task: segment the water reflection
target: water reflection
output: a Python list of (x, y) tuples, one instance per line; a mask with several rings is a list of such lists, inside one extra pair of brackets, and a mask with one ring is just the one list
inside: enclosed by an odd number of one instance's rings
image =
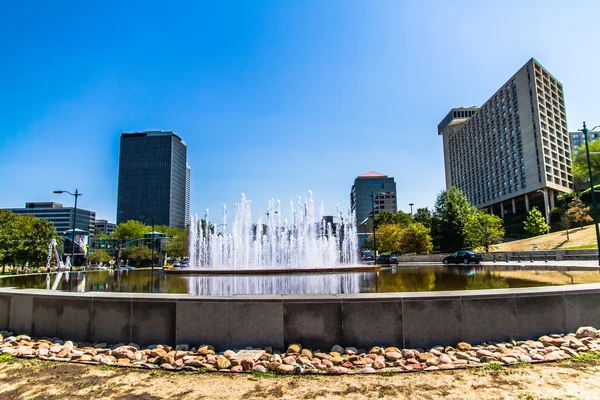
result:
[(22, 275), (15, 275), (0, 279), (0, 287), (29, 288), (81, 292), (126, 292), (149, 293), (172, 293), (200, 295), (227, 296), (237, 294), (320, 294), (394, 292), (415, 292), (529, 287), (538, 286), (600, 282), (599, 270), (575, 271), (543, 271), (530, 268), (475, 266), (426, 267), (420, 266), (401, 266), (383, 269), (377, 272), (329, 273), (313, 274), (309, 273), (284, 275), (187, 275), (166, 274), (161, 270), (149, 271), (103, 271)]

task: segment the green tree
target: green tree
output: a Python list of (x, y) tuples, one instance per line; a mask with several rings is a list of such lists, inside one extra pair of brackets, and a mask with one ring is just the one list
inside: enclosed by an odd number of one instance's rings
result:
[(376, 232), (377, 238), (377, 250), (380, 252), (394, 252), (392, 253), (400, 252), (401, 248), (401, 240), (402, 228), (395, 224), (387, 224), (379, 227)]
[(566, 210), (566, 215), (573, 221), (579, 224), (582, 229), (585, 222), (591, 222), (592, 218), (590, 215), (590, 207), (585, 205), (579, 197), (575, 196), (572, 200), (567, 211)]
[(433, 249), (432, 239), (430, 235), (430, 230), (422, 224), (418, 222), (415, 222), (401, 231), (401, 249), (403, 253), (410, 253), (423, 254), (430, 253)]
[(408, 226), (412, 221), (410, 214), (405, 213), (401, 211), (396, 212), (398, 213), (392, 213), (387, 211), (383, 211), (376, 215), (374, 221), (376, 229), (377, 228), (384, 225), (395, 224), (404, 227)]
[(171, 257), (180, 258), (186, 257), (189, 253), (189, 235), (187, 230), (179, 230), (178, 234), (169, 239), (166, 246), (167, 252)]
[(126, 249), (126, 256), (128, 260), (132, 261), (136, 266), (140, 266), (150, 261), (152, 257), (152, 253), (151, 249), (145, 246), (137, 246), (131, 247)]
[(534, 236), (536, 236), (547, 233), (550, 228), (541, 212), (537, 208), (533, 207), (530, 211), (524, 223), (524, 230)]
[[(26, 215), (15, 215), (11, 223), (12, 229), (10, 233), (12, 240), (10, 255), (14, 264), (24, 266), (28, 264), (35, 266), (39, 266), (46, 263), (48, 251), (48, 246), (52, 239), (60, 240), (53, 224), (49, 221), (40, 219), (34, 216)], [(12, 219), (9, 215), (8, 220)]]
[(2, 273), (5, 274), (5, 266), (10, 260), (14, 260), (14, 256), (16, 249), (17, 240), (16, 239), (17, 235), (16, 226), (16, 215), (10, 211), (0, 210), (0, 263), (2, 266)]
[[(577, 183), (589, 183), (589, 175), (585, 145), (581, 145), (575, 155), (572, 164), (572, 168), (574, 180)], [(590, 163), (592, 171), (593, 182), (600, 182), (600, 141), (594, 140), (588, 143), (590, 155)]]
[(130, 240), (139, 239), (143, 238), (145, 234), (151, 231), (151, 228), (144, 224), (138, 221), (132, 220), (127, 221), (117, 225), (114, 232), (111, 234), (115, 238), (125, 240)]
[(103, 250), (96, 250), (98, 251), (91, 252), (88, 257), (88, 262), (92, 264), (100, 264), (109, 262), (112, 258), (112, 257)]
[(416, 211), (415, 215), (413, 217), (413, 221), (416, 222), (420, 223), (427, 228), (431, 229), (432, 221), (432, 214), (430, 210), (426, 207), (424, 208), (418, 208)]
[(465, 227), (468, 221), (469, 217), (475, 213), (475, 207), (471, 205), (466, 197), (460, 190), (452, 186), (449, 190), (441, 192), (437, 198), (433, 215), (431, 233), (435, 249), (442, 251), (451, 251), (467, 247), (467, 241)]
[(483, 246), (486, 252), (489, 252), (490, 246), (497, 243), (501, 242), (505, 234), (503, 220), (499, 217), (482, 210), (478, 210), (477, 212), (469, 217), (466, 228), (467, 240), (471, 247), (478, 247)]

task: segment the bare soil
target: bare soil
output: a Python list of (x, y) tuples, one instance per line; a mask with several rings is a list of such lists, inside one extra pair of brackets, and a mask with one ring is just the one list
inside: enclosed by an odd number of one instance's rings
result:
[(578, 227), (574, 228), (568, 230), (569, 234), (567, 238), (567, 231), (560, 231), (525, 239), (493, 245), (492, 251), (531, 251), (535, 245), (541, 250), (551, 250), (562, 249), (579, 246), (583, 246), (592, 244), (596, 244), (595, 230), (593, 225), (589, 225), (582, 228)]
[(144, 370), (53, 362), (37, 360), (12, 359), (7, 362), (0, 363), (0, 399), (143, 399), (352, 399), (372, 399), (376, 398), (403, 399), (510, 399), (521, 400), (600, 399), (600, 363), (596, 360), (581, 362), (568, 361), (511, 367), (504, 367), (500, 369), (485, 367), (474, 369), (425, 373), (405, 373), (390, 375), (314, 376), (259, 376), (243, 374), (204, 373), (180, 372), (176, 373), (159, 370)]

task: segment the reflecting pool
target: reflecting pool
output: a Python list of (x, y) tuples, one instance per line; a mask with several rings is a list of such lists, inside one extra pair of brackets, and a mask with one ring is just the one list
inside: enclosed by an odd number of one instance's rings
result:
[(222, 296), (252, 294), (327, 294), (360, 293), (412, 292), (512, 288), (590, 283), (600, 282), (600, 273), (598, 269), (576, 270), (546, 270), (529, 267), (461, 266), (409, 266), (404, 265), (371, 272), (274, 274), (258, 275), (183, 275), (166, 273), (162, 270), (104, 271), (23, 275), (8, 276), (0, 279), (0, 287), (29, 288), (81, 292), (175, 293), (195, 295)]

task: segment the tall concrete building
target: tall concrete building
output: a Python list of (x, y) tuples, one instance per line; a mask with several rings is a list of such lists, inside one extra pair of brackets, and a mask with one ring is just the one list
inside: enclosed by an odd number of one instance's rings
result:
[[(356, 214), (357, 224), (361, 225), (364, 220), (378, 214), (382, 211), (397, 212), (397, 203), (396, 184), (393, 177), (389, 177), (386, 175), (372, 171), (370, 171), (361, 175), (356, 178), (352, 187), (350, 196), (351, 208)], [(359, 230), (365, 229), (358, 226)]]
[(187, 147), (180, 137), (172, 132), (154, 131), (134, 133), (125, 133), (121, 134), (117, 212), (117, 224), (131, 220), (136, 220), (148, 225), (152, 225), (153, 219), (155, 225), (167, 225), (174, 228), (184, 228), (186, 224), (186, 199), (189, 199), (189, 186), (186, 181), (190, 171), (187, 165)]
[(572, 191), (571, 153), (562, 84), (535, 60), (531, 59), (479, 108), (453, 108), (438, 126), (438, 134), (443, 136), (444, 157), (447, 188), (454, 186), (460, 189), (477, 208), (489, 208), (494, 213), (503, 217), (513, 214), (526, 213), (534, 206), (545, 211), (547, 219), (559, 193)]
[[(31, 215), (52, 222), (55, 227), (58, 234), (63, 236), (67, 230), (71, 230), (73, 226), (73, 220), (75, 217), (74, 207), (63, 207), (63, 204), (55, 202), (27, 202), (24, 208), (12, 208), (4, 209), (20, 215)], [(76, 214), (75, 229), (83, 231), (93, 236), (95, 232), (95, 212), (77, 207)]]

